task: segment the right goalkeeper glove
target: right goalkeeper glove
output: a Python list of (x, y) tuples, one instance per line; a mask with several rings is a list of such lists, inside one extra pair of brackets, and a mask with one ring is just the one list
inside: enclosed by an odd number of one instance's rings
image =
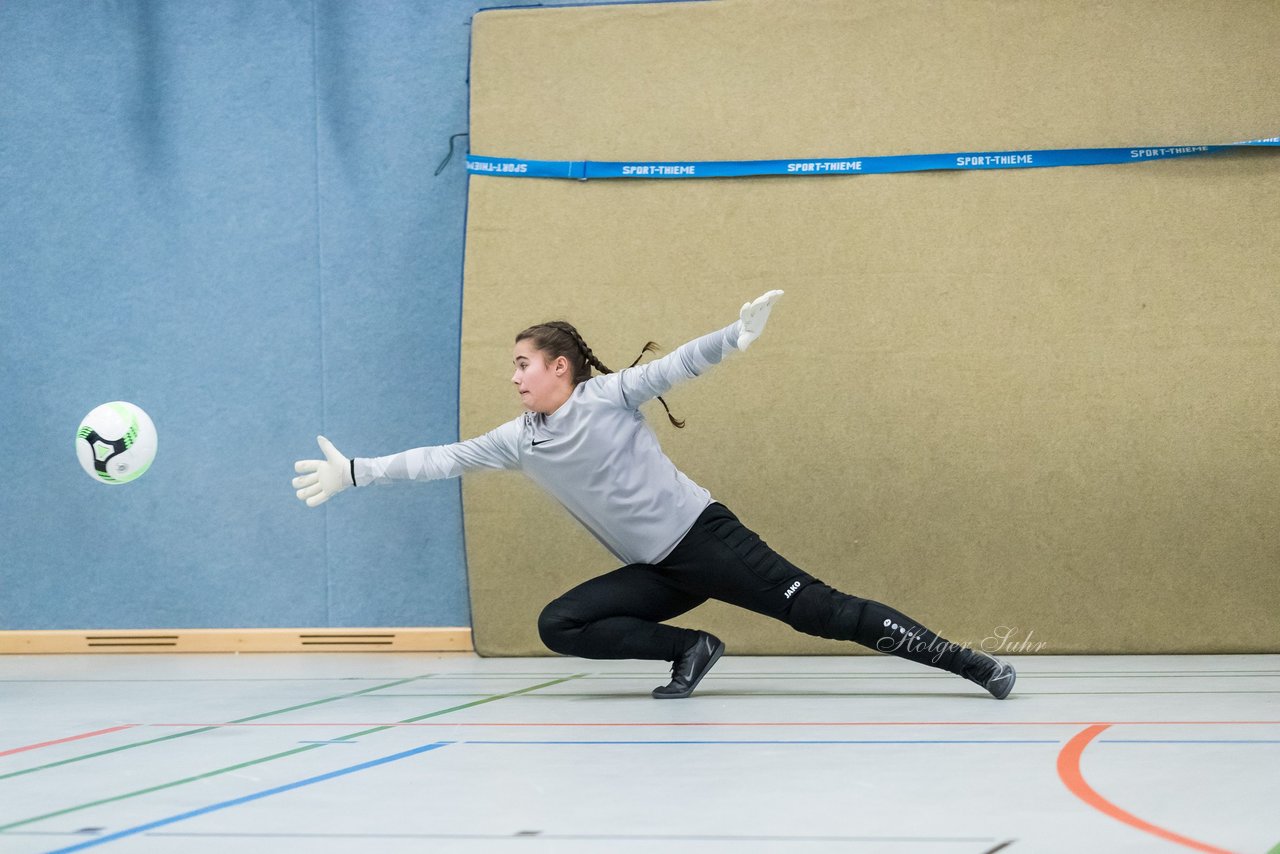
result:
[(346, 458), (323, 436), (317, 436), (317, 443), (327, 459), (321, 460), (302, 460), (295, 462), (295, 471), (302, 475), (293, 479), (292, 484), (299, 499), (305, 501), (309, 507), (317, 507), (333, 496), (350, 486), (354, 486), (353, 461)]

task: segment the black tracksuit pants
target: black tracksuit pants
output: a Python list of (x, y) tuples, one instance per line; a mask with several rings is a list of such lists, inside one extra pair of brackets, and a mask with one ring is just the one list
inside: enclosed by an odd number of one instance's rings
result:
[(537, 623), (542, 641), (553, 651), (582, 658), (675, 660), (698, 638), (695, 631), (661, 624), (713, 598), (778, 619), (807, 634), (859, 643), (864, 646), (958, 674), (971, 653), (943, 639), (901, 613), (882, 604), (841, 593), (782, 558), (722, 504), (712, 502), (673, 551), (658, 564), (632, 564), (582, 583), (546, 606)]

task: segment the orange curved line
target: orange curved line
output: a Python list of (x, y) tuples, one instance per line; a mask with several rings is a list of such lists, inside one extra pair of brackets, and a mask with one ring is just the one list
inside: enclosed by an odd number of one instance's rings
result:
[(1121, 822), (1164, 839), (1196, 850), (1213, 854), (1232, 854), (1232, 852), (1191, 839), (1145, 821), (1121, 809), (1100, 795), (1084, 779), (1080, 770), (1080, 760), (1085, 747), (1111, 724), (1095, 724), (1078, 733), (1062, 748), (1057, 761), (1057, 769), (1059, 777), (1069, 790), (1088, 805)]

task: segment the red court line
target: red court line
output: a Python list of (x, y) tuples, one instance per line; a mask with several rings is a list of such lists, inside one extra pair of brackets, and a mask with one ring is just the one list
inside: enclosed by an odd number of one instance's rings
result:
[[(756, 727), (873, 726), (1039, 726), (1088, 725), (1098, 723), (1094, 721), (872, 721), (778, 722), (415, 722), (411, 723), (391, 722), (302, 722), (238, 723), (153, 723), (145, 726), (160, 727), (363, 727), (374, 726), (397, 727), (608, 727)], [(1113, 721), (1105, 725), (1280, 725), (1280, 720), (1239, 720), (1235, 721)]]
[(0, 751), (0, 757), (59, 744), (119, 731), (136, 726), (135, 724), (128, 724), (99, 730), (21, 747)]
[(1096, 792), (1084, 779), (1080, 770), (1080, 761), (1083, 751), (1091, 741), (1112, 724), (1093, 724), (1075, 736), (1061, 749), (1057, 762), (1057, 770), (1060, 778), (1069, 790), (1088, 805), (1121, 822), (1171, 842), (1211, 854), (1232, 854), (1228, 851), (1178, 834), (1143, 820), (1120, 808)]

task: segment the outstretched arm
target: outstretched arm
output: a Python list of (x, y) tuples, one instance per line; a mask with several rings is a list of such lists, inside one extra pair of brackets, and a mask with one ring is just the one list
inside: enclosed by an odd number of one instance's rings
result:
[(395, 480), (433, 480), (460, 476), (465, 471), (480, 469), (508, 469), (518, 467), (518, 441), (521, 419), (515, 419), (479, 437), (447, 445), (422, 447), (387, 456), (374, 458), (345, 458), (325, 437), (316, 437), (326, 460), (303, 460), (295, 463), (295, 471), (302, 475), (292, 480), (298, 497), (312, 507), (318, 506), (349, 486), (391, 482)]
[(449, 445), (422, 447), (387, 456), (372, 458), (358, 458), (354, 460), (355, 483), (360, 486), (403, 480), (431, 480), (458, 477), (465, 471), (484, 469), (509, 469), (518, 467), (518, 443), (520, 419), (516, 419), (478, 437)]
[(774, 303), (784, 292), (780, 290), (774, 290), (743, 306), (738, 320), (729, 326), (686, 343), (669, 354), (645, 365), (624, 369), (605, 380), (615, 382), (624, 405), (634, 408), (647, 401), (664, 394), (674, 385), (701, 375), (731, 352), (745, 350), (762, 332)]

